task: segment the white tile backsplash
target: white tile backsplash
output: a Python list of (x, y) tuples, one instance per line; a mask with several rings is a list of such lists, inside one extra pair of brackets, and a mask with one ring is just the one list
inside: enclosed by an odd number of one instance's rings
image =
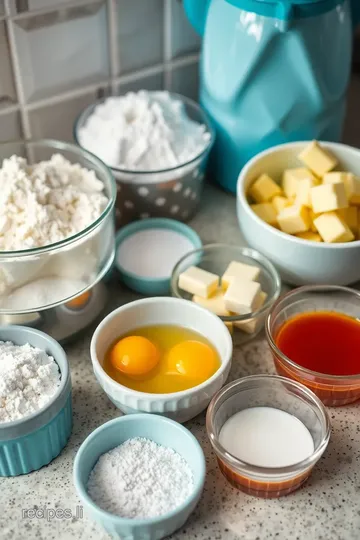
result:
[(33, 15), (28, 19), (21, 18), (14, 21), (15, 46), (16, 45), (25, 97), (29, 102), (53, 96), (92, 83), (101, 82), (109, 78), (109, 62), (107, 32), (107, 22), (106, 3), (98, 2), (89, 8), (70, 9), (63, 12), (50, 12), (48, 16), (38, 15)]
[[(20, 119), (22, 118), (26, 135), (34, 137), (52, 137), (72, 140), (72, 129), (76, 115), (87, 105), (99, 96), (99, 87), (107, 92), (122, 93), (143, 88), (151, 90), (170, 88), (171, 80), (173, 89), (195, 97), (197, 90), (197, 79), (194, 75), (197, 71), (196, 56), (188, 57), (189, 53), (199, 52), (200, 39), (188, 24), (180, 0), (0, 0), (0, 139), (22, 135)], [(189, 76), (191, 80), (183, 80)]]

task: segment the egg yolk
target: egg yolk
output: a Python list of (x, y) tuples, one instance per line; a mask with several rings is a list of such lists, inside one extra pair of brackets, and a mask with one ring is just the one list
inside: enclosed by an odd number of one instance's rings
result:
[(118, 341), (112, 348), (110, 352), (110, 361), (115, 368), (125, 374), (131, 376), (140, 376), (149, 373), (158, 363), (160, 359), (160, 354), (156, 346), (147, 338), (140, 336), (129, 336)]
[(199, 341), (193, 340), (188, 340), (175, 345), (169, 352), (167, 360), (168, 368), (170, 373), (177, 373), (192, 379), (203, 382), (212, 376), (218, 368), (218, 360), (215, 351), (208, 345)]

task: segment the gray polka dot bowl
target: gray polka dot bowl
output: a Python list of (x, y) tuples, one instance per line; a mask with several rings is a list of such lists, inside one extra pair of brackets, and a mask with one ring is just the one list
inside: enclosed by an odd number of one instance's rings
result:
[[(117, 184), (116, 219), (117, 228), (132, 221), (154, 217), (161, 217), (174, 219), (185, 222), (192, 218), (196, 212), (201, 198), (208, 156), (215, 140), (215, 133), (205, 112), (193, 101), (177, 94), (171, 94), (175, 99), (180, 100), (183, 104), (186, 115), (192, 120), (206, 126), (206, 129), (210, 136), (206, 146), (201, 153), (188, 162), (176, 167), (161, 170), (145, 171), (137, 170), (133, 171), (110, 167)], [(97, 105), (105, 100), (99, 100), (84, 110), (77, 119), (74, 126), (74, 137), (77, 144), (81, 146), (79, 140), (78, 133), (81, 127), (85, 124)]]

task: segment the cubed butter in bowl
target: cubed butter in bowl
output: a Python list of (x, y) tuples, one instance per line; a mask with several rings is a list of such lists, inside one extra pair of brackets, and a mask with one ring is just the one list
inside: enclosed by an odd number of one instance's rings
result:
[[(360, 197), (360, 150), (346, 145), (326, 142), (305, 141), (280, 145), (260, 153), (247, 163), (239, 175), (237, 194), (237, 210), (240, 227), (248, 244), (270, 259), (278, 269), (284, 281), (292, 285), (321, 284), (348, 285), (360, 281), (360, 221), (359, 217)], [(280, 192), (273, 187), (270, 192), (268, 180), (264, 185), (264, 175), (280, 188)], [(252, 186), (257, 186), (256, 198)]]

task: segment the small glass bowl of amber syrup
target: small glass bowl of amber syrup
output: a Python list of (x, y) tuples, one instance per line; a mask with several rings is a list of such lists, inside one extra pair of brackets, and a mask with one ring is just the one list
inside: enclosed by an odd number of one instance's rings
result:
[(349, 288), (338, 286), (313, 285), (297, 288), (283, 296), (272, 306), (265, 325), (267, 338), (278, 374), (299, 382), (311, 389), (327, 406), (341, 406), (360, 400), (360, 292)]

